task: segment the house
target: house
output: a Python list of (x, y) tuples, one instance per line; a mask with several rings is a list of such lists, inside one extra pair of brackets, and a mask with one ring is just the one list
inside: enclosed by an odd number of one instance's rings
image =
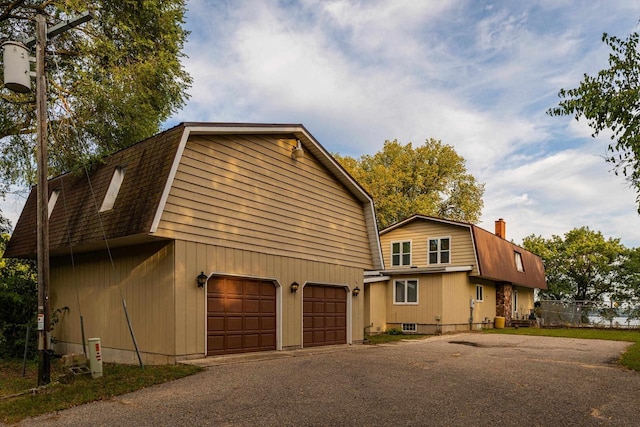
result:
[[(101, 337), (103, 360), (136, 364), (135, 340), (144, 363), (161, 364), (213, 355), (362, 342), (364, 325), (364, 296), (357, 293), (364, 288), (364, 271), (383, 267), (372, 199), (301, 124), (184, 123), (107, 157), (87, 174), (68, 174), (49, 180), (51, 310), (66, 308), (52, 332), (57, 353), (82, 353), (83, 334), (80, 317), (84, 324), (84, 337)], [(4, 255), (8, 257), (34, 257), (36, 253), (36, 192), (33, 188)], [(125, 302), (131, 325), (131, 335), (123, 307)]]
[(406, 332), (436, 333), (475, 329), (492, 325), (496, 317), (505, 317), (507, 325), (514, 319), (527, 319), (534, 307), (534, 289), (546, 289), (545, 273), (541, 258), (505, 239), (506, 225), (503, 219), (496, 221), (496, 234), (491, 233), (472, 224), (416, 215), (380, 231), (380, 238), (386, 270), (367, 272), (365, 280), (365, 323), (373, 335), (396, 327)]

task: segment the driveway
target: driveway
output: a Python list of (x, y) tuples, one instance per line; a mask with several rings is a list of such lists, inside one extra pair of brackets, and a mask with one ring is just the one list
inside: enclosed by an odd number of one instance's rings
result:
[(620, 368), (615, 362), (630, 343), (608, 341), (481, 334), (458, 334), (377, 346), (341, 346), (276, 354), (272, 353), (214, 359), (207, 359), (208, 371), (187, 378), (153, 387), (106, 401), (89, 404), (26, 421), (21, 425), (56, 426), (206, 426), (243, 426), (356, 425), (379, 426), (412, 425), (447, 426), (638, 426), (640, 422), (640, 374)]

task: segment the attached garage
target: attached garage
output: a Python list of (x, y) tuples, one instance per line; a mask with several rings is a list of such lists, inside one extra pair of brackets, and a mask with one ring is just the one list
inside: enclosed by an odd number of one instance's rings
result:
[(207, 302), (207, 356), (216, 355), (271, 350), (276, 350), (276, 288), (274, 282), (237, 278), (214, 277), (208, 281)]
[(306, 347), (326, 345), (343, 344), (347, 344), (347, 292), (345, 288), (332, 286), (316, 285), (308, 285), (304, 287), (303, 298), (303, 346)]
[[(82, 353), (84, 332), (76, 317), (82, 312), (87, 336), (100, 336), (104, 362), (161, 364), (216, 355), (274, 350), (294, 350), (300, 347), (363, 342), (364, 298), (353, 291), (364, 288), (364, 270), (384, 270), (372, 199), (301, 124), (184, 123), (106, 157), (87, 174), (66, 173), (49, 181), (48, 194), (60, 189), (65, 203), (50, 204), (51, 308), (69, 307), (69, 314), (61, 317), (55, 328), (55, 353)], [(3, 256), (14, 258), (35, 258), (37, 247), (33, 230), (37, 229), (37, 190), (33, 188)], [(129, 320), (122, 313), (122, 298), (126, 298)], [(95, 207), (106, 203), (112, 207), (97, 214)], [(105, 252), (105, 239), (113, 251)], [(113, 181), (121, 184), (115, 192)], [(209, 278), (202, 285), (202, 274)]]

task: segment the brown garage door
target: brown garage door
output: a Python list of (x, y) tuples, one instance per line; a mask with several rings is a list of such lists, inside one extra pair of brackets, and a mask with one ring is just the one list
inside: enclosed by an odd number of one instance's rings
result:
[(276, 288), (272, 282), (234, 278), (213, 278), (208, 281), (207, 324), (207, 355), (213, 355), (270, 350), (276, 350)]
[(346, 344), (346, 289), (337, 287), (314, 285), (308, 285), (304, 287), (303, 298), (303, 343), (304, 347), (339, 344)]

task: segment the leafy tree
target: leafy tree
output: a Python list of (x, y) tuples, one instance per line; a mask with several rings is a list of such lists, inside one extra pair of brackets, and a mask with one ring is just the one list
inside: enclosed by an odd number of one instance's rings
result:
[(37, 304), (37, 275), (34, 261), (24, 261), (13, 259), (7, 259), (1, 258), (9, 239), (8, 228), (8, 221), (1, 227), (0, 240), (0, 358), (19, 358), (23, 356), (25, 344), (27, 324), (31, 327), (29, 351), (29, 356), (35, 356), (36, 347), (35, 316)]
[[(15, 40), (26, 39), (35, 35), (33, 19), (37, 11), (46, 14), (49, 26), (86, 11), (92, 12), (94, 19), (49, 41), (47, 56), (48, 122), (50, 166), (52, 174), (72, 170), (76, 165), (128, 146), (157, 132), (161, 123), (184, 105), (191, 79), (180, 64), (181, 52), (187, 33), (183, 28), (185, 8), (184, 0), (97, 0), (24, 0), (0, 3), (0, 38)], [(3, 191), (12, 183), (26, 185), (34, 183), (35, 169), (34, 151), (36, 126), (35, 93), (15, 94), (4, 88), (0, 93), (0, 178)]]
[(638, 49), (639, 33), (633, 33), (624, 40), (604, 33), (602, 40), (612, 49), (609, 58), (609, 69), (601, 70), (595, 77), (585, 74), (584, 79), (577, 88), (559, 91), (560, 102), (558, 106), (548, 110), (548, 114), (555, 116), (574, 115), (577, 121), (583, 116), (593, 131), (592, 136), (595, 137), (607, 129), (611, 132), (611, 142), (608, 146), (607, 162), (613, 164), (616, 175), (621, 171), (638, 193), (636, 200), (640, 212), (640, 56)]
[(620, 266), (619, 272), (623, 285), (612, 298), (616, 301), (620, 301), (626, 310), (626, 314), (629, 318), (636, 319), (640, 319), (640, 248), (636, 248), (627, 250), (623, 257), (623, 261)]
[(376, 208), (378, 227), (383, 228), (415, 214), (420, 214), (473, 223), (478, 222), (483, 204), (484, 184), (478, 183), (472, 175), (467, 172), (464, 158), (458, 155), (453, 147), (434, 139), (429, 139), (422, 145), (414, 148), (411, 143), (404, 145), (396, 140), (385, 142), (382, 150), (373, 155), (364, 155), (357, 159), (346, 156), (335, 156), (340, 163), (364, 188), (373, 198)]
[(540, 296), (544, 299), (555, 299), (570, 302), (587, 302), (596, 303), (602, 301), (603, 297), (620, 293), (624, 284), (619, 273), (621, 264), (627, 251), (618, 239), (605, 239), (602, 233), (590, 230), (587, 226), (568, 231), (563, 237), (555, 235), (548, 239), (533, 235), (526, 237), (523, 241), (524, 248), (538, 255), (543, 259), (548, 283), (548, 290), (541, 291)]

